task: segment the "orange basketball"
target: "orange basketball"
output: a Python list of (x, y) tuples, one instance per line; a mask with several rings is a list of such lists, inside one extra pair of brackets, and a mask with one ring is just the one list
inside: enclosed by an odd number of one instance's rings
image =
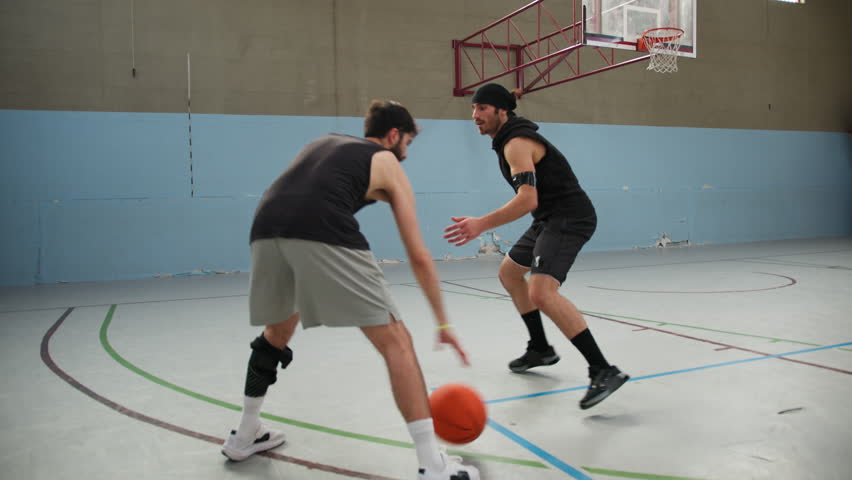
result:
[(487, 416), (485, 404), (478, 392), (466, 385), (458, 383), (451, 383), (442, 386), (432, 392), (429, 398), (436, 435), (447, 442), (455, 444), (465, 444), (473, 441), (480, 436), (486, 425)]

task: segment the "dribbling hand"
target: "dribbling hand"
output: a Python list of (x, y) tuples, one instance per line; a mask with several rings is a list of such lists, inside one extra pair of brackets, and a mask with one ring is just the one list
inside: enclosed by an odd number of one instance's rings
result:
[(438, 333), (436, 347), (440, 347), (442, 345), (450, 345), (455, 350), (464, 366), (470, 366), (466, 351), (463, 348), (454, 332), (449, 328), (448, 328), (438, 330)]

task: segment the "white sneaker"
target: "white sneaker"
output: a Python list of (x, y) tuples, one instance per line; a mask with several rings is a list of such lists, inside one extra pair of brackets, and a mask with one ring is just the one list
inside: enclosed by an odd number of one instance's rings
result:
[(253, 441), (245, 441), (236, 437), (236, 431), (232, 430), (229, 436), (223, 444), (222, 453), (232, 461), (241, 461), (256, 453), (268, 450), (277, 447), (285, 442), (285, 436), (282, 432), (269, 429), (261, 423), (256, 433)]
[(418, 480), (480, 480), (480, 475), (478, 469), (472, 466), (468, 466), (461, 464), (461, 458), (456, 456), (448, 456), (441, 451), (441, 456), (443, 457), (445, 466), (444, 470), (440, 472), (436, 471), (428, 471), (423, 468), (419, 468)]

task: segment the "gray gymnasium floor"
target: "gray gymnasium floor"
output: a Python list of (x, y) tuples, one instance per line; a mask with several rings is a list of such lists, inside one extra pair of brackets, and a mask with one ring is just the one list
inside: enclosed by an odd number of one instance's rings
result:
[[(840, 238), (582, 254), (561, 291), (581, 308), (609, 360), (634, 377), (619, 392), (587, 412), (577, 408), (587, 381), (582, 358), (551, 324), (547, 333), (564, 359), (558, 365), (523, 375), (510, 374), (505, 364), (525, 346), (525, 330), (496, 279), (499, 256), (439, 263), (449, 311), (474, 365), (463, 369), (450, 350), (433, 350), (434, 323), (406, 265), (384, 265), (389, 283), (415, 341), (429, 387), (464, 381), (478, 388), (488, 402), (489, 426), (476, 442), (453, 449), (481, 467), (484, 479), (701, 479), (844, 480), (852, 478), (852, 238)], [(395, 409), (381, 360), (358, 331), (343, 329), (300, 330), (294, 339), (295, 361), (271, 389), (263, 409), (268, 422), (287, 431), (288, 442), (270, 454), (231, 464), (218, 452), (221, 439), (237, 422), (249, 342), (259, 331), (246, 325), (246, 273), (0, 289), (0, 353), (2, 360), (0, 470), (3, 479), (415, 479), (416, 463), (403, 422)]]

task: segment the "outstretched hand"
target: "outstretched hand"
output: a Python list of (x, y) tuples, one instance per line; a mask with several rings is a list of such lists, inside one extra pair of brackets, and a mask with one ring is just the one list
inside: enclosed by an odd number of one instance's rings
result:
[(443, 238), (447, 239), (449, 243), (453, 243), (457, 246), (461, 246), (480, 236), (483, 230), (480, 219), (476, 217), (464, 216), (466, 217), (451, 217), (451, 220), (455, 223), (445, 228)]
[(451, 329), (439, 329), (438, 334), (436, 347), (443, 345), (450, 345), (455, 350), (464, 366), (470, 366), (466, 351), (462, 347), (456, 335), (452, 331)]

